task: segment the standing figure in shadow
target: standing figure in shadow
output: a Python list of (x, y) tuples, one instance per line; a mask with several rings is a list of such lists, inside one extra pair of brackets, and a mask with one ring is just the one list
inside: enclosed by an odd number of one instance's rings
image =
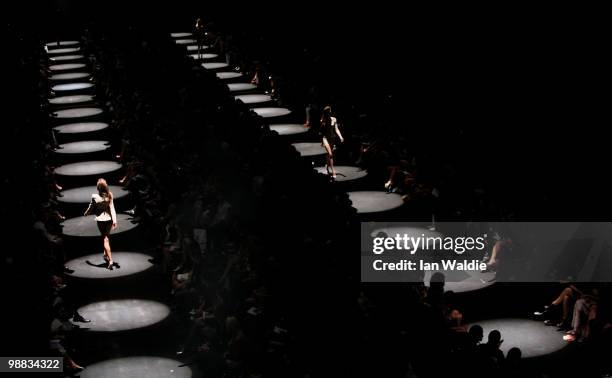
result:
[(195, 34), (197, 42), (198, 48), (198, 59), (202, 59), (203, 55), (203, 52), (205, 48), (205, 41), (207, 33), (206, 33), (205, 29), (205, 25), (203, 20), (202, 17), (198, 17), (196, 21), (195, 28)]
[(95, 218), (99, 230), (103, 239), (103, 256), (109, 270), (113, 270), (113, 262), (109, 238), (111, 230), (117, 228), (117, 220), (116, 213), (113, 202), (113, 196), (106, 181), (101, 177), (97, 182), (97, 193), (92, 193), (92, 199), (87, 209), (84, 214), (86, 216), (91, 214), (95, 214)]

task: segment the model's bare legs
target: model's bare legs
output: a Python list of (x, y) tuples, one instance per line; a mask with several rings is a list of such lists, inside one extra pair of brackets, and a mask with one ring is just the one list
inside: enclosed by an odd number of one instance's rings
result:
[(323, 139), (323, 144), (325, 148), (327, 153), (326, 157), (327, 161), (327, 166), (326, 168), (329, 174), (329, 168), (331, 168), (332, 174), (332, 178), (336, 179), (336, 172), (334, 166), (333, 157), (333, 153), (330, 145), (326, 138)]
[(104, 236), (103, 237), (104, 255), (105, 255), (108, 261), (109, 267), (113, 265), (112, 253), (111, 252), (109, 237), (108, 235)]

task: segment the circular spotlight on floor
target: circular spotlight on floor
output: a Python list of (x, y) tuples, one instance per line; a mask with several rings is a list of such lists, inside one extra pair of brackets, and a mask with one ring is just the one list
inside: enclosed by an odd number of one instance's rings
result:
[(326, 154), (325, 148), (318, 142), (302, 142), (300, 143), (292, 143), (293, 146), (302, 157), (306, 157), (322, 155)]
[(84, 58), (84, 55), (60, 55), (62, 56), (58, 56), (50, 57), (49, 60), (53, 62), (67, 61), (72, 60), (76, 60)]
[(78, 83), (60, 84), (52, 86), (52, 90), (57, 92), (64, 91), (72, 91), (81, 90), (91, 88), (95, 85), (93, 83), (81, 82)]
[(59, 148), (54, 150), (55, 153), (62, 154), (82, 154), (98, 152), (104, 151), (110, 149), (109, 141), (80, 141), (78, 142), (73, 142), (59, 145)]
[(114, 262), (119, 265), (112, 270), (107, 269), (107, 263), (104, 259), (101, 253), (97, 253), (79, 257), (71, 260), (64, 264), (74, 272), (67, 274), (74, 277), (90, 279), (105, 279), (123, 277), (140, 273), (149, 270), (154, 265), (150, 262), (151, 256), (142, 253), (113, 251), (112, 254)]
[(55, 41), (46, 43), (45, 46), (48, 48), (52, 48), (60, 46), (72, 46), (77, 45), (80, 43), (78, 41), (74, 40), (70, 40), (66, 41)]
[(264, 118), (279, 117), (287, 115), (291, 113), (291, 110), (287, 109), (288, 108), (276, 107), (264, 107), (260, 108), (257, 108), (251, 109), (260, 116)]
[(236, 100), (240, 100), (241, 101), (245, 104), (253, 104), (264, 103), (272, 101), (272, 97), (270, 95), (264, 94), (248, 94), (246, 95), (240, 95), (234, 96)]
[(174, 43), (181, 45), (186, 45), (196, 43), (198, 42), (194, 39), (178, 39), (174, 41), (176, 42)]
[[(97, 222), (94, 220), (95, 216), (91, 215), (92, 216), (82, 216), (68, 219), (62, 222), (62, 233), (67, 236), (80, 237), (100, 237), (100, 232), (97, 226)], [(129, 231), (137, 227), (137, 223), (132, 223), (132, 217), (126, 214), (119, 213), (117, 216), (117, 227), (111, 231), (111, 236)]]
[(500, 331), (503, 342), (500, 348), (506, 355), (508, 350), (514, 347), (520, 348), (522, 353), (522, 358), (528, 358), (542, 356), (551, 354), (564, 348), (567, 344), (563, 339), (564, 333), (556, 330), (556, 327), (548, 327), (543, 322), (534, 320), (515, 318), (503, 318), (486, 320), (473, 323), (482, 326), (485, 339), (490, 331), (495, 330)]
[(55, 174), (65, 176), (86, 176), (99, 175), (116, 171), (121, 169), (122, 165), (119, 163), (111, 161), (86, 161), (84, 162), (73, 163), (60, 166), (55, 169)]
[[(77, 188), (69, 189), (61, 191), (62, 196), (57, 198), (57, 202), (80, 204), (78, 203), (85, 205), (91, 202), (92, 194), (98, 192), (96, 186), (86, 186)], [(128, 195), (129, 191), (119, 186), (109, 185), (109, 188), (113, 195), (114, 200), (117, 200)]]
[(238, 72), (219, 72), (217, 73), (216, 74), (217, 78), (224, 80), (232, 79), (242, 77), (243, 75), (242, 73)]
[(170, 33), (171, 37), (174, 38), (182, 38), (189, 37), (193, 35), (191, 32), (177, 32), (173, 33)]
[(203, 50), (209, 49), (211, 47), (207, 45), (202, 45), (201, 47), (196, 44), (197, 45), (187, 45), (186, 48), (188, 52), (198, 51), (199, 47), (200, 48)]
[(197, 60), (198, 59), (203, 59), (201, 60), (209, 59), (213, 59), (218, 57), (218, 54), (210, 53), (204, 53), (202, 54), (190, 54), (189, 57), (190, 57)]
[[(494, 272), (466, 271), (458, 270), (442, 270), (438, 272), (445, 274), (445, 290), (454, 292), (456, 293), (476, 291), (490, 286), (495, 283), (496, 273)], [(431, 279), (431, 277), (436, 271), (429, 270), (425, 272), (424, 282), (428, 283)]]
[(81, 49), (78, 47), (72, 47), (70, 48), (66, 48), (52, 49), (47, 51), (47, 54), (51, 55), (55, 55), (73, 53), (77, 52)]
[(379, 191), (355, 191), (351, 192), (347, 192), (352, 203), (352, 206), (356, 209), (358, 213), (374, 213), (392, 210), (400, 207), (403, 205), (403, 201), (400, 195), (395, 193), (390, 193)]
[(134, 357), (124, 357), (111, 359), (99, 362), (89, 365), (86, 369), (79, 373), (79, 376), (83, 378), (107, 378), (130, 377), (165, 378), (169, 377), (178, 378), (190, 378), (194, 374), (189, 366), (184, 366), (183, 362), (160, 357), (150, 356), (136, 356)]
[(93, 95), (70, 95), (66, 96), (57, 97), (49, 99), (49, 103), (53, 105), (69, 105), (73, 104), (84, 103), (93, 101)]
[(273, 124), (269, 126), (270, 130), (277, 132), (280, 135), (293, 135), (297, 134), (306, 133), (309, 129), (301, 124)]
[(231, 83), (226, 85), (228, 87), (230, 92), (235, 92), (252, 90), (257, 88), (258, 87), (254, 84), (248, 83)]
[[(367, 175), (367, 171), (364, 170), (358, 167), (350, 166), (334, 166), (337, 174), (336, 180), (334, 180), (338, 182), (349, 181), (360, 179)], [(314, 169), (320, 173), (326, 175), (328, 174), (325, 167), (318, 167)]]
[(53, 112), (54, 117), (59, 119), (68, 118), (77, 118), (94, 116), (103, 113), (103, 110), (100, 108), (72, 108), (70, 109), (58, 110)]
[(54, 127), (54, 130), (61, 134), (72, 134), (94, 132), (99, 131), (107, 128), (110, 126), (106, 123), (100, 122), (80, 122), (74, 123), (66, 124)]
[(79, 314), (90, 321), (86, 326), (90, 332), (113, 332), (124, 331), (142, 328), (156, 324), (166, 319), (171, 310), (165, 304), (155, 301), (139, 299), (121, 299), (119, 300), (110, 300), (92, 303), (79, 308), (78, 310)]
[(208, 70), (212, 70), (224, 68), (228, 67), (228, 65), (227, 63), (219, 62), (210, 62), (208, 63), (202, 63), (201, 66), (206, 69)]
[(49, 70), (53, 71), (72, 70), (76, 69), (83, 68), (86, 66), (84, 63), (66, 63), (62, 64), (57, 64), (49, 66)]
[(91, 74), (84, 72), (74, 72), (76, 73), (71, 73), (55, 74), (50, 76), (48, 80), (55, 81), (68, 80), (72, 80), (88, 78)]

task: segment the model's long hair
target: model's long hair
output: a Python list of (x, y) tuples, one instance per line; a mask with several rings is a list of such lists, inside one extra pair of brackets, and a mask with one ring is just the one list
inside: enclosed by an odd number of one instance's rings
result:
[(331, 115), (332, 113), (331, 106), (325, 106), (322, 112), (322, 117), (321, 115), (320, 123), (325, 126), (329, 126), (331, 123)]
[(102, 197), (108, 198), (109, 200), (113, 198), (112, 193), (110, 190), (108, 185), (105, 179), (101, 178), (99, 178), (96, 185), (99, 195)]

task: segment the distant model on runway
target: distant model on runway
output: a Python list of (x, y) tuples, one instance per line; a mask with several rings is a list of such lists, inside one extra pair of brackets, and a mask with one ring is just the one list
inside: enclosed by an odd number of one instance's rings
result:
[(203, 19), (199, 16), (196, 21), (195, 28), (195, 32), (198, 48), (198, 59), (202, 59), (203, 55), (204, 46), (206, 37), (205, 25)]
[(334, 180), (336, 177), (336, 172), (334, 167), (333, 152), (336, 140), (336, 136), (340, 139), (340, 143), (344, 143), (344, 139), (339, 129), (337, 119), (331, 115), (332, 111), (330, 106), (326, 106), (323, 110), (321, 119), (320, 120), (320, 130), (319, 132), (322, 138), (322, 144), (325, 148), (327, 153), (326, 157), (327, 159), (326, 168), (328, 175), (329, 173)]
[(103, 257), (108, 264), (107, 268), (112, 270), (114, 265), (111, 251), (109, 238), (111, 230), (117, 227), (117, 219), (113, 201), (113, 196), (106, 181), (101, 177), (97, 182), (97, 187), (98, 193), (92, 194), (92, 199), (84, 215), (96, 214), (95, 218), (99, 230), (103, 239), (103, 249), (104, 247)]

